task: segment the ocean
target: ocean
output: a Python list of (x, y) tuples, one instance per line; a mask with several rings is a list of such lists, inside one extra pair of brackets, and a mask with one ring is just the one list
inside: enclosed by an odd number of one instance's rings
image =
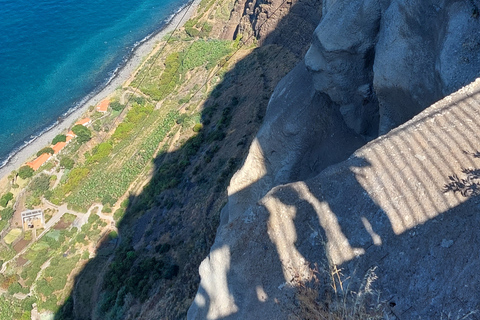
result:
[(116, 73), (125, 63), (135, 47), (148, 37), (161, 29), (172, 15), (188, 2), (187, 0), (135, 0), (131, 1), (107, 0), (0, 0), (0, 168), (19, 149), (45, 130), (55, 124), (58, 118), (70, 112), (88, 97), (100, 90)]

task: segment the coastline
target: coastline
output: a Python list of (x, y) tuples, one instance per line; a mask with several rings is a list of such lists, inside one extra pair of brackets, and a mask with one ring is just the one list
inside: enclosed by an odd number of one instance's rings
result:
[(144, 60), (154, 49), (159, 41), (168, 33), (182, 26), (192, 15), (201, 0), (193, 0), (181, 7), (165, 25), (157, 32), (148, 37), (135, 48), (125, 65), (119, 69), (117, 74), (104, 85), (104, 87), (83, 102), (74, 110), (59, 122), (55, 124), (37, 137), (30, 143), (14, 154), (3, 167), (0, 168), (0, 181), (6, 179), (9, 173), (19, 168), (26, 162), (33, 157), (36, 152), (45, 146), (49, 146), (56, 135), (66, 132), (73, 124), (77, 120), (87, 111), (89, 106), (93, 105), (96, 106), (99, 102), (108, 97), (119, 87), (129, 80), (133, 76)]

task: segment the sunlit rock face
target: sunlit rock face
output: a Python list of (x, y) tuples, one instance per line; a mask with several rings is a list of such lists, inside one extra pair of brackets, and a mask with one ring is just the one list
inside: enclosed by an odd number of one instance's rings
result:
[[(442, 190), (450, 175), (462, 171), (462, 166), (480, 167), (473, 154), (480, 149), (477, 136), (480, 118), (471, 116), (480, 110), (476, 100), (480, 86), (478, 82), (411, 119), (437, 101), (475, 80), (480, 74), (480, 20), (476, 17), (479, 11), (474, 1), (392, 0), (324, 0), (322, 20), (313, 34), (312, 44), (303, 61), (279, 83), (270, 100), (266, 116), (242, 168), (232, 178), (229, 188), (229, 200), (223, 210), (215, 244), (200, 268), (201, 281), (198, 294), (188, 313), (188, 319), (286, 319), (290, 309), (285, 307), (293, 298), (294, 279), (308, 277), (308, 265), (329, 262), (351, 271), (358, 266), (360, 277), (371, 267), (379, 265), (379, 285), (396, 307), (391, 312), (406, 318), (440, 318), (443, 311), (450, 310), (460, 317), (454, 301), (446, 302), (451, 294), (466, 307), (475, 308), (476, 297), (468, 295), (469, 280), (474, 278), (478, 263), (469, 258), (470, 251), (463, 251), (458, 259), (441, 243), (467, 244), (470, 238), (475, 244), (478, 237), (473, 234), (472, 226), (480, 226), (480, 222), (464, 213), (475, 207), (474, 203), (456, 193), (444, 194)], [(462, 236), (457, 230), (471, 230)], [(448, 260), (448, 272), (442, 271)]]

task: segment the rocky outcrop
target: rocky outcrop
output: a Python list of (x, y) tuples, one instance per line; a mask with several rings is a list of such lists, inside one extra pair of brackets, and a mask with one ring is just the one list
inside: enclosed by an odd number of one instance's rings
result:
[[(304, 43), (308, 43), (320, 16), (321, 0), (237, 0), (231, 13), (230, 20), (226, 25), (221, 36), (226, 39), (234, 39), (241, 35), (243, 41), (249, 43), (257, 41), (264, 45), (275, 43), (275, 44), (290, 48), (297, 54), (303, 56)], [(282, 25), (282, 32), (277, 28), (280, 21)]]
[[(353, 287), (358, 285), (353, 269), (362, 276), (372, 267), (378, 267), (378, 287), (390, 303), (389, 312), (401, 318), (439, 318), (442, 312), (467, 312), (476, 308), (477, 298), (469, 288), (480, 279), (475, 273), (479, 262), (470, 255), (469, 241), (476, 243), (475, 229), (480, 223), (471, 213), (476, 200), (467, 198), (477, 189), (471, 178), (452, 178), (453, 188), (470, 183), (472, 191), (442, 193), (449, 175), (461, 174), (462, 169), (478, 167), (478, 131), (480, 106), (476, 103), (480, 86), (478, 82), (441, 101), (412, 120), (405, 122), (435, 102), (474, 80), (480, 73), (480, 23), (475, 16), (478, 10), (474, 1), (409, 1), (338, 0), (324, 2), (323, 17), (315, 31), (311, 47), (302, 62), (279, 83), (270, 100), (264, 123), (252, 145), (244, 165), (233, 177), (228, 190), (229, 196), (211, 253), (200, 267), (201, 286), (188, 314), (189, 319), (286, 319), (288, 301), (292, 300), (293, 288), (299, 278), (307, 279), (312, 264), (342, 267)], [(386, 133), (362, 148), (364, 142)]]
[(427, 106), (474, 80), (479, 73), (480, 45), (478, 41), (479, 21), (474, 15), (476, 8), (474, 1), (428, 1), (418, 0), (407, 2), (399, 0), (383, 1), (364, 0), (360, 1), (333, 1), (325, 7), (326, 14), (314, 33), (312, 46), (305, 58), (307, 67), (312, 71), (316, 89), (329, 95), (332, 100), (338, 104), (347, 124), (358, 133), (372, 136), (385, 133), (408, 120)]

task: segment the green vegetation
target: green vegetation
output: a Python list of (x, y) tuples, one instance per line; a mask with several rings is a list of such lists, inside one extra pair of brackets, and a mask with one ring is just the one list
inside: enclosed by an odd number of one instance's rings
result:
[(76, 216), (72, 214), (68, 213), (66, 213), (62, 216), (62, 220), (66, 223), (70, 224), (73, 223), (73, 222), (76, 218)]
[[(113, 170), (106, 169), (102, 166), (96, 166), (92, 168), (92, 172), (79, 188), (74, 191), (66, 200), (72, 205), (78, 208), (88, 208), (94, 201), (103, 199), (107, 194), (113, 198), (120, 198), (126, 191), (133, 181), (152, 159), (157, 148), (160, 143), (173, 126), (178, 115), (177, 111), (171, 111), (162, 119), (158, 119), (158, 113), (152, 114), (159, 122), (157, 126), (145, 137), (135, 153), (126, 159)], [(115, 181), (115, 183), (106, 184), (105, 181)], [(126, 140), (122, 142), (128, 144), (130, 140)], [(136, 125), (143, 127), (143, 122)]]
[(92, 155), (87, 160), (87, 164), (94, 163), (98, 163), (109, 155), (113, 147), (111, 143), (109, 142), (103, 142), (96, 146), (92, 151)]
[(198, 133), (199, 132), (203, 129), (203, 125), (200, 123), (198, 123), (194, 125), (193, 130), (193, 131)]
[(75, 168), (71, 170), (68, 176), (68, 178), (64, 186), (63, 185), (63, 190), (64, 194), (68, 194), (69, 193), (73, 190), (79, 185), (81, 181), (87, 177), (91, 169), (83, 167), (81, 168)]
[(120, 111), (124, 109), (125, 107), (125, 105), (123, 105), (118, 101), (113, 101), (110, 104), (110, 108), (111, 106), (112, 110), (116, 111)]
[(45, 193), (50, 187), (50, 176), (45, 174), (40, 174), (39, 176), (35, 177), (32, 181), (29, 186), (29, 190), (33, 192), (34, 194), (38, 196)]
[(40, 298), (38, 301), (40, 309), (55, 311), (60, 307), (57, 304), (62, 295), (55, 292), (63, 290), (67, 283), (68, 276), (74, 268), (80, 259), (80, 255), (76, 255), (72, 257), (64, 257), (60, 255), (56, 255), (50, 261), (50, 266), (45, 269), (41, 278), (37, 281), (36, 290)]
[(46, 153), (50, 154), (54, 154), (54, 150), (50, 147), (46, 147), (37, 152), (37, 156), (39, 156)]
[(6, 208), (8, 204), (13, 198), (13, 194), (10, 192), (9, 192), (5, 194), (0, 198), (0, 206)]
[(4, 239), (5, 243), (10, 244), (16, 240), (20, 235), (22, 233), (22, 229), (16, 228), (11, 230), (10, 230), (8, 234), (6, 235)]
[(182, 67), (181, 71), (184, 72), (197, 67), (204, 66), (207, 70), (217, 65), (221, 58), (231, 53), (232, 49), (232, 41), (220, 40), (215, 40), (212, 39), (208, 40), (199, 40), (193, 43), (189, 50), (182, 54)]
[(166, 57), (165, 62), (165, 68), (160, 78), (160, 79), (155, 78), (151, 79), (154, 81), (144, 81), (140, 87), (142, 91), (150, 96), (155, 100), (162, 100), (173, 91), (178, 82), (179, 78), (179, 71), (181, 64), (180, 53), (172, 53)]
[(89, 141), (91, 138), (91, 132), (89, 129), (82, 125), (78, 124), (73, 127), (72, 130), (77, 136), (77, 140), (79, 143), (83, 143)]
[(66, 135), (62, 134), (60, 134), (56, 136), (52, 141), (52, 145), (54, 145), (59, 142), (66, 142)]
[(60, 161), (60, 166), (66, 169), (71, 170), (73, 167), (75, 163), (74, 160), (68, 157), (63, 157)]
[(153, 257), (145, 257), (137, 261), (138, 255), (132, 247), (128, 245), (123, 245), (115, 257), (114, 261), (110, 266), (104, 280), (104, 287), (106, 290), (106, 294), (103, 298), (101, 304), (101, 311), (105, 313), (117, 305), (122, 305), (124, 297), (129, 293), (143, 302), (148, 298), (150, 290), (154, 282), (160, 279), (171, 279), (177, 275), (179, 270), (178, 266), (167, 261)]
[[(61, 219), (17, 259), (9, 263), (5, 274), (10, 276), (0, 282), (5, 283), (6, 297), (14, 293), (32, 293), (29, 303), (36, 302), (40, 311), (46, 310), (57, 311), (63, 303), (58, 319), (72, 319), (73, 298), (67, 298), (77, 271), (85, 266), (92, 269), (91, 273), (83, 273), (75, 295), (75, 307), (91, 310), (91, 297), (103, 279), (103, 291), (98, 293), (97, 317), (108, 319), (118, 318), (131, 303), (142, 302), (158, 292), (162, 294), (172, 287), (179, 296), (172, 299), (176, 302), (191, 295), (191, 282), (179, 291), (174, 278), (182, 271), (182, 281), (189, 278), (186, 270), (196, 270), (195, 264), (211, 244), (218, 217), (219, 207), (225, 200), (224, 188), (242, 158), (239, 146), (232, 138), (240, 130), (229, 127), (234, 118), (235, 107), (245, 101), (245, 96), (238, 92), (228, 92), (228, 78), (221, 89), (215, 85), (223, 81), (228, 65), (216, 74), (219, 68), (227, 63), (230, 54), (239, 47), (239, 42), (204, 39), (218, 27), (210, 23), (217, 14), (227, 15), (229, 7), (219, 7), (215, 0), (203, 0), (200, 10), (202, 17), (189, 21), (185, 27), (190, 36), (203, 38), (191, 39), (180, 33), (169, 42), (165, 51), (159, 58), (153, 57), (139, 71), (131, 86), (138, 89), (132, 94), (131, 89), (117, 88), (110, 106), (112, 113), (97, 114), (91, 106), (88, 116), (95, 120), (93, 125), (94, 131), (80, 125), (73, 128), (78, 137), (62, 151), (59, 166), (57, 160), (49, 163), (56, 176), (43, 173), (37, 174), (27, 187), (25, 198), (19, 197), (29, 207), (39, 203), (42, 196), (58, 205), (67, 203), (70, 209), (85, 212), (92, 204), (101, 202), (105, 213), (113, 212), (113, 218), (119, 231), (113, 231), (95, 211), (91, 213), (87, 222), (79, 229), (71, 227), (76, 215), (65, 213)], [(0, 259), (6, 261), (14, 256), (13, 242), (16, 250), (33, 238), (34, 233), (28, 231), (20, 242), (15, 242), (19, 237), (12, 233), (5, 238), (11, 244), (0, 250)], [(10, 309), (14, 319), (30, 316), (28, 307), (21, 314), (12, 302)], [(14, 211), (9, 207), (0, 212), (5, 228)], [(247, 132), (254, 132), (256, 127), (251, 125), (245, 115)], [(58, 135), (52, 143), (65, 140), (65, 135)], [(50, 209), (45, 218), (50, 220), (56, 211)], [(191, 234), (192, 239), (182, 239), (182, 232)], [(157, 224), (167, 232), (158, 234)], [(206, 105), (202, 103), (206, 97), (211, 97)], [(246, 146), (249, 137), (241, 138)], [(27, 185), (27, 181), (18, 181), (21, 186)], [(37, 237), (44, 230), (40, 229), (35, 232)], [(226, 153), (232, 158), (220, 158)], [(5, 204), (12, 206), (11, 199)], [(126, 105), (119, 103), (125, 99)], [(89, 290), (79, 290), (83, 286)], [(115, 207), (123, 200), (119, 208)]]
[(31, 241), (32, 239), (32, 231), (30, 230), (28, 230), (24, 232), (24, 240)]
[(12, 207), (8, 207), (0, 211), (0, 215), (2, 219), (2, 221), (6, 221), (12, 218), (14, 211)]
[(22, 179), (26, 179), (32, 177), (34, 173), (34, 170), (29, 166), (23, 166), (19, 169), (18, 174), (18, 176)]

